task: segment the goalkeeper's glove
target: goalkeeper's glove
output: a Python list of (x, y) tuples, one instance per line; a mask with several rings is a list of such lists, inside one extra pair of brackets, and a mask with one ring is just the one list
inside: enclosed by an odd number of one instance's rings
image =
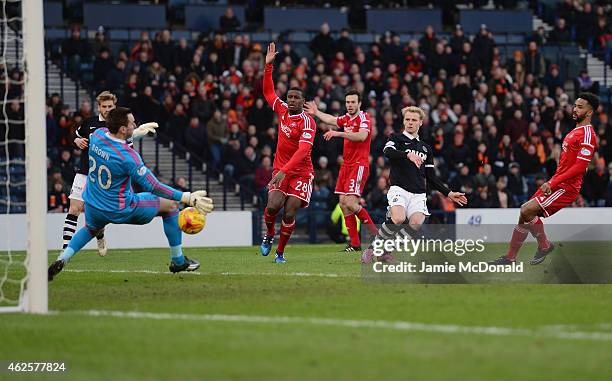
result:
[(194, 192), (184, 192), (181, 199), (183, 203), (196, 208), (200, 213), (205, 214), (209, 213), (214, 209), (213, 200), (205, 196), (207, 195), (206, 191), (196, 191)]
[(159, 127), (157, 123), (155, 122), (148, 122), (137, 127), (133, 132), (132, 138), (136, 140), (139, 139), (143, 138), (145, 136), (149, 135), (155, 137), (156, 133), (155, 129)]

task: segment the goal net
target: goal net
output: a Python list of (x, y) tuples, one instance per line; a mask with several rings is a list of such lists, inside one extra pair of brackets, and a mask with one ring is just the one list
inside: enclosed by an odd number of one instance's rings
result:
[(47, 278), (46, 273), (47, 259), (46, 200), (47, 192), (46, 169), (46, 126), (43, 13), (43, 0), (0, 0), (0, 92), (0, 208), (0, 312), (24, 312), (43, 313), (47, 312)]

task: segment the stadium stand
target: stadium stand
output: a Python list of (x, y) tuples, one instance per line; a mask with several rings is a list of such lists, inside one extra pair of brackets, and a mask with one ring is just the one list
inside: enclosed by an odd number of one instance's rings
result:
[[(343, 17), (343, 22), (313, 24), (314, 16), (302, 20), (305, 24), (290, 29), (288, 24), (275, 29), (270, 17), (282, 17), (287, 12), (300, 12), (299, 8), (263, 10), (241, 5), (231, 7), (183, 1), (171, 1), (165, 6), (128, 5), (166, 14), (154, 24), (135, 25), (127, 10), (114, 27), (98, 12), (91, 13), (91, 7), (102, 5), (73, 2), (63, 8), (64, 15), (85, 22), (57, 28), (57, 4), (48, 16), (47, 41), (48, 67), (59, 66), (67, 83), (74, 82), (92, 94), (106, 88), (118, 94), (121, 104), (132, 108), (140, 121), (157, 120), (161, 127), (158, 142), (165, 154), (171, 154), (173, 166), (190, 158), (186, 167), (205, 168), (206, 178), (224, 186), (223, 198), (240, 195), (242, 208), (265, 206), (265, 185), (271, 174), (269, 165), (275, 150), (276, 128), (275, 116), (262, 99), (261, 79), (264, 51), (269, 40), (280, 42), (281, 52), (276, 61), (277, 91), (282, 98), (289, 86), (302, 86), (308, 99), (317, 99), (328, 113), (342, 113), (344, 92), (353, 86), (364, 93), (363, 107), (373, 116), (372, 168), (364, 199), (379, 220), (387, 207), (384, 201), (389, 173), (381, 151), (387, 135), (402, 128), (398, 110), (408, 105), (418, 105), (428, 112), (421, 136), (434, 147), (438, 171), (450, 185), (467, 193), (471, 207), (515, 207), (525, 200), (556, 168), (562, 136), (572, 127), (571, 104), (580, 90), (600, 91), (589, 77), (579, 51), (608, 39), (600, 29), (585, 31), (583, 14), (563, 3), (555, 12), (566, 17), (569, 41), (560, 32), (533, 31), (530, 11), (516, 9), (516, 1), (495, 1), (498, 10), (465, 9), (449, 14), (445, 7), (411, 13), (432, 20), (417, 30), (383, 27), (392, 14), (406, 11), (373, 7), (364, 14), (369, 32), (359, 32), (353, 27), (360, 22), (353, 8), (343, 14), (338, 7), (324, 10), (331, 15)], [(76, 124), (92, 112), (92, 101), (81, 98), (78, 110), (62, 104), (61, 94), (49, 95), (48, 123), (49, 191), (56, 201), (49, 209), (59, 210), (80, 152), (71, 144)], [(594, 120), (601, 144), (595, 161), (587, 174), (579, 206), (612, 206), (610, 124), (606, 111), (611, 105), (604, 101)], [(328, 220), (337, 203), (332, 187), (342, 160), (340, 140), (324, 141), (321, 134), (329, 128), (320, 123), (313, 155), (316, 173), (311, 210), (321, 210), (320, 222)], [(442, 216), (454, 207), (432, 193), (429, 204)], [(546, 15), (552, 2), (532, 2), (537, 14)], [(606, 31), (610, 15), (600, 5), (591, 12), (604, 18)], [(183, 15), (186, 28), (163, 29), (180, 19)], [(502, 22), (509, 17), (522, 19), (509, 28)], [(174, 181), (189, 189), (192, 185), (184, 178)], [(11, 68), (10, 74), (18, 78), (20, 70)], [(143, 150), (156, 150), (156, 143)]]

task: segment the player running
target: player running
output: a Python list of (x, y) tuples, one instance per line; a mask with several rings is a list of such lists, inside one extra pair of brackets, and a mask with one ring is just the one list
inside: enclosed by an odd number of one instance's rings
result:
[[(193, 271), (199, 268), (199, 263), (184, 256), (182, 252), (182, 233), (178, 225), (178, 200), (193, 207), (202, 213), (209, 213), (213, 208), (212, 200), (206, 197), (206, 191), (182, 192), (160, 183), (144, 164), (139, 154), (128, 145), (127, 140), (132, 137), (136, 127), (132, 113), (128, 108), (118, 107), (107, 114), (107, 128), (98, 128), (90, 137), (89, 161), (91, 165), (85, 190), (83, 194), (86, 225), (77, 232), (59, 257), (48, 269), (48, 277), (51, 281), (76, 253), (80, 250), (109, 223), (145, 225), (156, 216), (162, 216), (164, 231), (169, 243), (171, 256), (170, 271), (174, 273), (182, 271)], [(132, 189), (132, 180), (149, 192), (133, 194)]]
[(263, 86), (264, 95), (269, 105), (278, 116), (279, 120), (278, 143), (273, 168), (273, 176), (268, 185), (269, 196), (264, 215), (267, 230), (259, 250), (264, 257), (270, 253), (275, 233), (275, 227), (276, 217), (281, 208), (285, 210), (282, 218), (279, 241), (276, 251), (275, 263), (286, 263), (284, 253), (285, 247), (295, 227), (295, 217), (299, 208), (308, 206), (312, 190), (312, 183), (314, 176), (311, 155), (316, 129), (316, 125), (314, 119), (303, 111), (304, 97), (302, 89), (295, 87), (290, 88), (287, 93), (287, 103), (283, 102), (276, 94), (272, 77), (273, 62), (277, 53), (274, 43), (270, 43), (266, 53)]
[[(69, 197), (70, 203), (68, 214), (66, 216), (63, 227), (63, 242), (62, 251), (67, 247), (76, 230), (78, 217), (83, 210), (84, 202), (82, 196), (87, 181), (87, 177), (90, 167), (90, 161), (88, 153), (89, 136), (99, 128), (106, 128), (106, 119), (110, 111), (116, 107), (117, 99), (116, 95), (108, 91), (103, 91), (96, 98), (99, 114), (83, 121), (76, 131), (75, 145), (82, 150), (80, 168), (74, 179)], [(155, 131), (153, 129), (157, 127), (157, 123), (148, 123), (134, 130), (134, 138), (138, 138)], [(101, 256), (105, 256), (107, 252), (106, 242), (104, 236), (104, 229), (101, 229), (96, 236), (97, 240), (98, 254)]]
[(369, 158), (371, 138), (371, 121), (369, 115), (361, 110), (361, 94), (356, 90), (349, 90), (345, 95), (345, 104), (347, 111), (345, 115), (338, 117), (320, 111), (314, 101), (306, 102), (305, 109), (309, 114), (318, 118), (324, 123), (344, 129), (342, 132), (331, 130), (325, 133), (324, 139), (329, 140), (335, 137), (344, 138), (343, 161), (336, 184), (335, 193), (339, 195), (339, 203), (344, 216), (345, 222), (350, 239), (344, 251), (348, 252), (361, 251), (361, 246), (356, 217), (369, 228), (373, 236), (377, 231), (367, 210), (360, 205), (359, 200), (362, 194), (369, 175)]
[(519, 220), (513, 231), (507, 254), (489, 263), (494, 264), (510, 264), (516, 261), (519, 250), (529, 234), (536, 238), (538, 245), (536, 252), (529, 264), (534, 265), (541, 264), (554, 249), (554, 244), (549, 241), (545, 233), (542, 218), (548, 217), (571, 204), (578, 198), (583, 180), (584, 175), (597, 147), (596, 134), (591, 124), (591, 118), (599, 106), (599, 100), (597, 96), (591, 93), (586, 92), (580, 94), (574, 105), (572, 117), (576, 122), (576, 127), (565, 136), (562, 146), (562, 151), (557, 169), (552, 178), (541, 186), (531, 199), (521, 206)]
[[(391, 186), (387, 195), (389, 206), (389, 211), (386, 220), (378, 231), (375, 240), (385, 240), (394, 239), (397, 235), (402, 234), (414, 237), (429, 214), (427, 206), (426, 184), (430, 185), (456, 203), (462, 206), (468, 204), (464, 193), (451, 191), (435, 174), (433, 158), (433, 151), (430, 146), (419, 139), (418, 133), (426, 113), (418, 107), (410, 106), (402, 110), (404, 130), (401, 134), (392, 134), (383, 149), (383, 153), (389, 160)], [(370, 263), (374, 256), (373, 246), (371, 246), (362, 253), (362, 263)], [(385, 261), (390, 261), (394, 258), (389, 254), (384, 254), (379, 259)]]

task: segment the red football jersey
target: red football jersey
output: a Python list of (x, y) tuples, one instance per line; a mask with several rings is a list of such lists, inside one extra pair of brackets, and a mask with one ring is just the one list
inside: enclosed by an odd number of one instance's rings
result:
[(366, 130), (368, 134), (367, 138), (361, 142), (356, 142), (345, 139), (344, 144), (343, 153), (344, 165), (369, 165), (369, 158), (371, 138), (371, 121), (369, 115), (362, 111), (361, 110), (353, 119), (348, 113), (337, 118), (336, 121), (337, 125), (348, 132), (358, 132), (362, 129)]
[[(594, 154), (597, 144), (595, 131), (591, 125), (579, 126), (575, 128), (567, 134), (563, 141), (562, 150), (557, 170), (551, 181), (560, 176), (574, 166), (578, 160), (583, 160), (590, 162)], [(579, 193), (583, 181), (584, 173), (580, 174), (562, 182), (558, 186), (569, 191)]]
[[(278, 140), (273, 167), (274, 170), (279, 170), (289, 161), (298, 149), (300, 141), (313, 145), (314, 141), (316, 124), (313, 118), (305, 112), (295, 115), (289, 115), (287, 104), (277, 97), (272, 105), (272, 109), (277, 113), (279, 120)], [(314, 173), (311, 156), (312, 155), (308, 155), (295, 167), (286, 174), (310, 175)]]

